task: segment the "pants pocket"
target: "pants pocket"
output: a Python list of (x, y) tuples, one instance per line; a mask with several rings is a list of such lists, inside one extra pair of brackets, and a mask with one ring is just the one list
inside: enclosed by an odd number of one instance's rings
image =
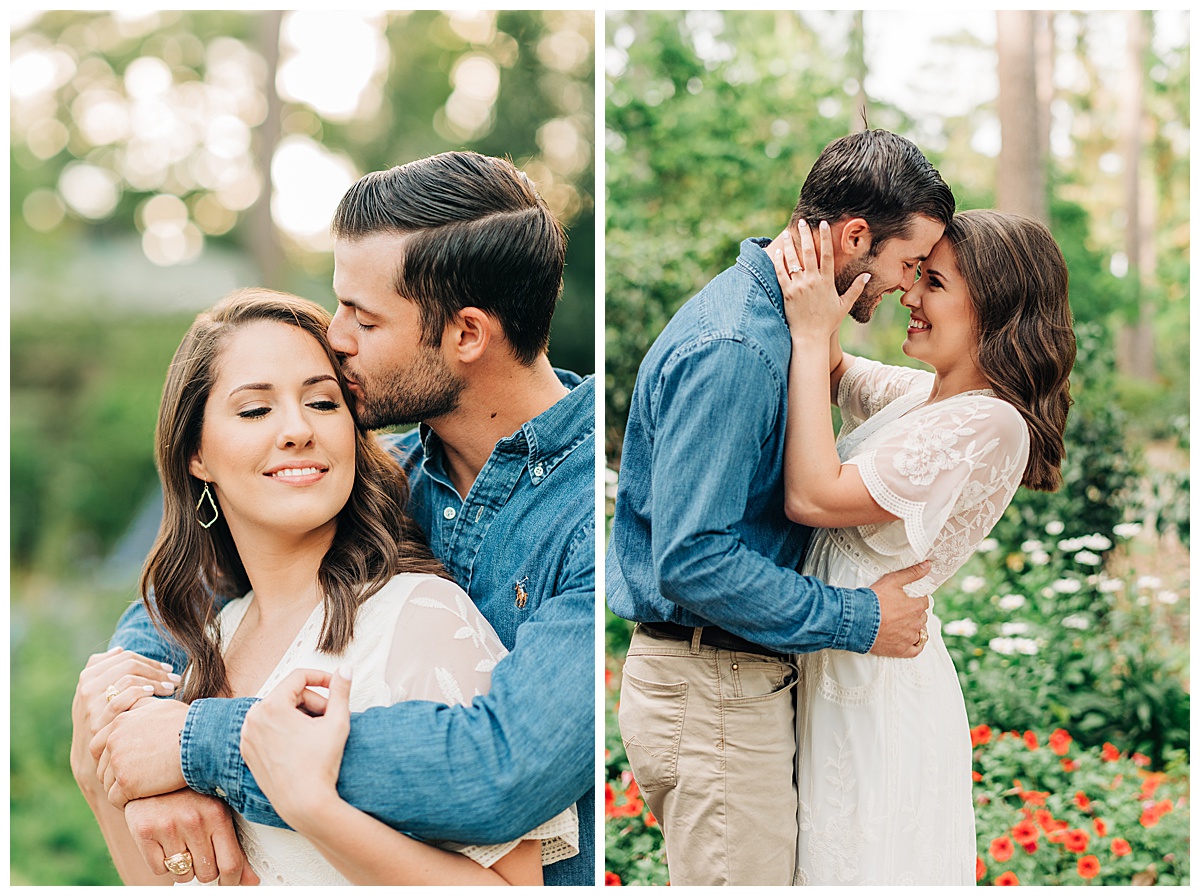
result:
[(687, 699), (687, 682), (663, 683), (660, 679), (666, 676), (659, 673), (653, 656), (628, 656), (623, 672), (618, 722), (630, 767), (641, 790), (647, 792), (676, 786), (677, 781), (679, 752)]
[(731, 655), (728, 676), (733, 689), (726, 692), (726, 700), (735, 703), (751, 703), (770, 698), (779, 692), (790, 689), (798, 678), (798, 668), (791, 660), (755, 657), (736, 653)]

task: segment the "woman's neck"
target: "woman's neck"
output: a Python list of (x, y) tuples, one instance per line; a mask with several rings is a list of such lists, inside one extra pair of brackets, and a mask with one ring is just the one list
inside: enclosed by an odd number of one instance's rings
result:
[(310, 612), (321, 600), (318, 578), (320, 566), (331, 545), (336, 528), (336, 519), (323, 528), (299, 535), (262, 532), (261, 528), (251, 531), (237, 531), (237, 524), (231, 524), (231, 533), (254, 593), (259, 616), (266, 622), (273, 618), (284, 618), (300, 611)]
[(928, 403), (939, 401), (970, 391), (990, 389), (991, 385), (983, 374), (974, 363), (953, 366), (949, 369), (935, 370), (935, 377)]

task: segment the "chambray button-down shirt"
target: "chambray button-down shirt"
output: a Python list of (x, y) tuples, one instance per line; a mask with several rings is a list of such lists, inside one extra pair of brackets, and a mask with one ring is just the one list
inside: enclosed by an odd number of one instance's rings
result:
[[(571, 393), (497, 445), (466, 497), (458, 496), (445, 472), (440, 441), (427, 428), (383, 439), (410, 474), (410, 511), (429, 538), (432, 549), (475, 602), (511, 653), (494, 668), (491, 691), (467, 707), (447, 707), (424, 701), (404, 702), (354, 715), (339, 779), (339, 792), (348, 802), (401, 830), (425, 839), (483, 843), (513, 840), (577, 802), (580, 827), (580, 855), (544, 868), (546, 884), (591, 886), (595, 881), (594, 769), (595, 693), (595, 523), (594, 378), (556, 371)], [(241, 725), (252, 698), (197, 700), (189, 711), (181, 737), (181, 760), (188, 785), (204, 793), (221, 792), (231, 806), (255, 822), (282, 825), (242, 762), (238, 747)], [(139, 602), (127, 611), (112, 642), (183, 668), (183, 657), (164, 644)]]
[(639, 368), (626, 429), (612, 530), (606, 561), (606, 597), (615, 615), (641, 622), (672, 622), (691, 627), (716, 625), (760, 645), (782, 652), (809, 652), (828, 647), (866, 653), (872, 645), (879, 628), (879, 603), (871, 590), (834, 588), (797, 572), (812, 530), (789, 522), (783, 511), (783, 454), (790, 341), (781, 292), (766, 246), (769, 239), (744, 240), (736, 264), (716, 277), (678, 311), (650, 349)]

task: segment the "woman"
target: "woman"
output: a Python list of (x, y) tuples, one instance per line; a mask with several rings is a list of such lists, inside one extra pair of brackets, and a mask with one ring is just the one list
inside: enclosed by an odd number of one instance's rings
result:
[[(1019, 485), (1048, 491), (1058, 488), (1069, 397), (1067, 380), (1075, 355), (1065, 263), (1048, 230), (1032, 220), (987, 210), (958, 213), (922, 267), (920, 278), (900, 301), (912, 314), (903, 352), (933, 367), (933, 374), (850, 357), (838, 345), (837, 326), (870, 274), (859, 277), (841, 299), (834, 286), (831, 231), (822, 221), (820, 265), (809, 227), (800, 222), (801, 258), (788, 238), (774, 259), (792, 338), (785, 459), (786, 513), (795, 522), (817, 527), (802, 571), (838, 586), (865, 587), (888, 571), (929, 559), (931, 572), (908, 589), (912, 595), (929, 595), (967, 560), (998, 519)], [(931, 603), (922, 652), (913, 659), (891, 659), (831, 650), (800, 657), (802, 691), (798, 697), (799, 881), (808, 884), (974, 884), (976, 849), (971, 793), (971, 744), (963, 697)], [(825, 395), (840, 406), (844, 423), (835, 446)]]
[[(176, 695), (185, 702), (208, 696), (266, 696), (248, 715), (240, 748), (263, 791), (294, 832), (236, 819), (242, 847), (256, 875), (267, 883), (453, 883), (540, 884), (544, 854), (551, 862), (577, 852), (577, 820), (569, 810), (514, 843), (443, 850), (400, 834), (340, 801), (335, 785), (350, 712), (412, 698), (464, 704), (488, 689), (491, 668), (506, 652), (488, 623), (432, 556), (404, 509), (408, 486), (399, 468), (357, 423), (337, 357), (324, 338), (330, 315), (310, 302), (266, 290), (239, 290), (197, 319), (176, 352), (165, 385), (156, 436), (156, 457), (164, 489), (164, 520), (141, 577), (141, 590), (153, 617), (185, 648), (190, 661)], [(130, 653), (108, 653), (88, 662), (77, 697), (73, 767), (126, 883), (159, 882), (99, 787), (87, 738), (143, 698), (176, 690), (157, 664)], [(164, 844), (159, 860), (178, 882), (191, 880), (193, 861), (228, 862), (215, 844)], [(308, 686), (329, 686), (328, 702)], [(212, 595), (228, 600), (218, 611)]]

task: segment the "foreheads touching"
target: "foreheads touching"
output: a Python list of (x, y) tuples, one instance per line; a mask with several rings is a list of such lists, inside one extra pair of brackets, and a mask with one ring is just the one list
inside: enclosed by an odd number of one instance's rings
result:
[(383, 234), (403, 237), (390, 243), (393, 257), (383, 260), (395, 294), (415, 303), (419, 308), (423, 342), (430, 347), (438, 345), (444, 330), (462, 308), (477, 307), (498, 321), (516, 359), (530, 365), (547, 350), (551, 319), (561, 290), (566, 235), (526, 175), (508, 161), (469, 152), (449, 152), (364, 176), (345, 194), (335, 213), (331, 231), (338, 242), (352, 242)]

